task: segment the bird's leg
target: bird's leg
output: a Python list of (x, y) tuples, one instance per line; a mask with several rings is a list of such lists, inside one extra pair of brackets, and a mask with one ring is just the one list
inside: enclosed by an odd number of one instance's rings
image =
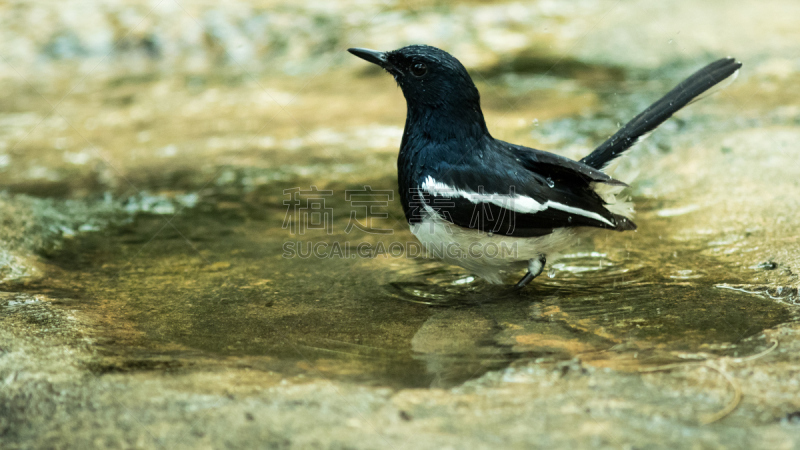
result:
[(528, 263), (528, 271), (522, 279), (515, 285), (514, 289), (517, 290), (521, 289), (525, 286), (542, 272), (546, 262), (546, 257), (540, 254), (538, 258), (530, 259)]

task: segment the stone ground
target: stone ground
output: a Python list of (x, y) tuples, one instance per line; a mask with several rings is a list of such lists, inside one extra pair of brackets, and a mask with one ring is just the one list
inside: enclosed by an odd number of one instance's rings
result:
[[(365, 138), (369, 153), (357, 153), (375, 173), (392, 176), (391, 160), (403, 118), (402, 101), (388, 80), (378, 81), (342, 51), (350, 45), (389, 49), (417, 40), (448, 48), (479, 74), (517, 70), (514, 65), (550, 64), (568, 79), (597, 69), (613, 77), (616, 69), (678, 81), (687, 68), (729, 53), (746, 63), (740, 79), (726, 91), (687, 110), (680, 123), (620, 166), (626, 180), (639, 173), (634, 189), (639, 197), (670, 200), (670, 214), (689, 216), (665, 237), (680, 242), (707, 235), (722, 243), (705, 249), (723, 262), (748, 267), (766, 263), (757, 283), (729, 285), (782, 304), (796, 317), (800, 300), (800, 166), (796, 163), (800, 145), (800, 4), (792, 1), (672, 3), (589, 1), (575, 2), (481, 3), (447, 6), (435, 2), (359, 3), (337, 6), (296, 6), (271, 2), (239, 2), (215, 9), (202, 2), (106, 2), (94, 12), (79, 1), (72, 7), (16, 2), (2, 6), (2, 104), (0, 159), (3, 192), (0, 201), (0, 448), (208, 448), (231, 447), (296, 448), (543, 448), (562, 447), (647, 448), (800, 448), (800, 325), (795, 321), (773, 327), (754, 337), (765, 344), (752, 357), (714, 357), (645, 373), (621, 363), (605, 367), (591, 351), (565, 361), (526, 359), (453, 388), (393, 389), (318, 377), (290, 377), (251, 368), (245, 360), (208, 357), (200, 363), (176, 365), (167, 357), (144, 366), (98, 366), (98, 347), (110, 320), (86, 313), (67, 295), (43, 295), (34, 289), (60, 272), (46, 259), (82, 235), (128, 224), (140, 213), (172, 214), (193, 206), (193, 197), (169, 193), (178, 186), (223, 185), (218, 167), (266, 165), (276, 177), (302, 174), (311, 178), (328, 168), (322, 149), (307, 151), (308, 164), (293, 164), (299, 149), (319, 140), (339, 155), (342, 136), (325, 131), (325, 122), (354, 108), (352, 93), (362, 98), (375, 93), (361, 117), (342, 124), (350, 131), (367, 119), (375, 122)], [(583, 107), (622, 108), (627, 115), (642, 106), (639, 96), (603, 107), (585, 86), (586, 105), (561, 105), (558, 99), (541, 100), (543, 129), (532, 139), (562, 145), (568, 156), (579, 157), (584, 148), (574, 140)], [(238, 84), (227, 78), (199, 97), (189, 95), (192, 79), (207, 83), (209, 68), (220, 65), (258, 75)], [(530, 129), (516, 125), (519, 117), (488, 106), (490, 126), (507, 139), (531, 139)], [(145, 93), (113, 87), (113, 79), (148, 76)], [(221, 137), (208, 139), (201, 115), (211, 110), (226, 118), (212, 124)], [(144, 96), (145, 106), (135, 103), (127, 116), (115, 115), (109, 104), (126, 104), (131, 96)], [(287, 93), (306, 87), (322, 96), (314, 103)], [(258, 142), (251, 153), (229, 153), (253, 136)], [(277, 131), (262, 136), (259, 120), (273, 119)], [(241, 121), (244, 138), (224, 133)], [(504, 93), (484, 90), (484, 102)], [(247, 113), (237, 117), (238, 106), (249, 102)], [(325, 82), (310, 77), (321, 72), (330, 74)], [(112, 86), (110, 97), (93, 86)], [(74, 76), (58, 76), (67, 63)], [(175, 79), (190, 81), (178, 89)], [(282, 119), (281, 110), (298, 120)], [(658, 148), (669, 141), (670, 153)]]

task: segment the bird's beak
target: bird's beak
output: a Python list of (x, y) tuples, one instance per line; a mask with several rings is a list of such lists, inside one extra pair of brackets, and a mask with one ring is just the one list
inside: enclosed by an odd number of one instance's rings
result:
[(348, 51), (354, 55), (369, 62), (373, 63), (387, 70), (394, 67), (389, 62), (385, 53), (378, 51), (369, 49), (361, 48), (349, 48)]

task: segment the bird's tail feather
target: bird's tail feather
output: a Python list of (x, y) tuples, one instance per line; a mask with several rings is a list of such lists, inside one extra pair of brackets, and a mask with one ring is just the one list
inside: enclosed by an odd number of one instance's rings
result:
[(611, 137), (592, 152), (581, 160), (584, 164), (599, 170), (603, 168), (622, 153), (628, 149), (683, 107), (714, 92), (711, 88), (719, 85), (725, 87), (719, 83), (725, 81), (732, 82), (738, 74), (741, 63), (732, 58), (723, 58), (699, 70), (679, 84), (664, 96), (630, 121)]

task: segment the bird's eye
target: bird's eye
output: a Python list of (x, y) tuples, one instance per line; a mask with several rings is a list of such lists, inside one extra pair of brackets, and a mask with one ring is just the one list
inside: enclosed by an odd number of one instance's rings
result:
[(410, 69), (411, 73), (416, 77), (420, 77), (424, 76), (427, 72), (427, 66), (423, 63), (418, 63), (413, 65)]

